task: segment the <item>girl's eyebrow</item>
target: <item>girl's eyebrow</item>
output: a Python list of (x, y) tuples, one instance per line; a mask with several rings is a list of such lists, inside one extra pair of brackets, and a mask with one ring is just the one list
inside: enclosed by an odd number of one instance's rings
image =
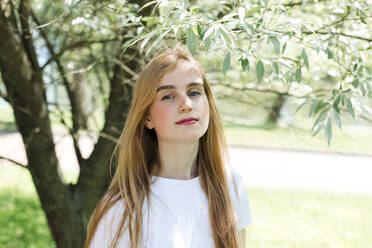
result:
[[(169, 89), (173, 89), (177, 88), (173, 85), (162, 85), (164, 86), (160, 86), (157, 90), (157, 92), (161, 91), (162, 90)], [(196, 86), (203, 87), (203, 84), (198, 82), (192, 82), (188, 84), (187, 87), (188, 88), (193, 87), (191, 86)]]

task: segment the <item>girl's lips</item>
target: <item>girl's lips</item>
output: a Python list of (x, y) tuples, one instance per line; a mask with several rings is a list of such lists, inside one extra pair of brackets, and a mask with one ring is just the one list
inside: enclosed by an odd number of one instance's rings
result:
[(190, 125), (196, 123), (198, 120), (194, 118), (187, 118), (189, 119), (184, 119), (180, 121), (176, 122), (176, 124), (181, 125)]

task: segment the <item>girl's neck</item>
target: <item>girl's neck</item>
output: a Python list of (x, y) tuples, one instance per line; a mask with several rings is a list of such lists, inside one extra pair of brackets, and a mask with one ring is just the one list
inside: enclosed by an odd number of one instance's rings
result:
[(158, 173), (157, 171), (156, 176), (164, 177), (168, 178), (185, 180), (194, 178), (198, 176), (198, 168), (196, 159), (197, 157), (199, 145), (199, 141), (187, 143), (178, 143), (158, 142), (159, 162), (160, 163), (153, 165), (158, 168)]

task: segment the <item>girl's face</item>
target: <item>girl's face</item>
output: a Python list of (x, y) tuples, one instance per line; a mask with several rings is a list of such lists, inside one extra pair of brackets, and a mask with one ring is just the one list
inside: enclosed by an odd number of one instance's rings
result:
[(149, 109), (149, 115), (146, 121), (146, 127), (150, 129), (154, 128), (157, 136), (158, 142), (165, 141), (190, 141), (197, 140), (204, 135), (207, 130), (209, 121), (209, 107), (208, 100), (204, 92), (203, 81), (201, 76), (196, 66), (192, 63), (188, 61), (180, 60), (174, 69), (166, 73), (161, 80), (154, 100)]

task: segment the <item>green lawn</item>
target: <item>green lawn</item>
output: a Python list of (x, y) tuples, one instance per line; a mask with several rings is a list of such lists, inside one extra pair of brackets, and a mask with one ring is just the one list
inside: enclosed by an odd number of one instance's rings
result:
[[(250, 200), (253, 222), (247, 229), (247, 247), (289, 248), (293, 247), (310, 248), (318, 247), (335, 248), (349, 248), (353, 247), (362, 248), (372, 248), (372, 213), (371, 209), (372, 203), (372, 196), (337, 195), (328, 193), (290, 190), (277, 190), (261, 188), (248, 188), (248, 194)], [(28, 171), (14, 166), (8, 166), (2, 165), (0, 171), (0, 247), (4, 248), (41, 247), (54, 247), (44, 214), (42, 210)]]
[(0, 247), (5, 248), (24, 248), (55, 247), (47, 223), (45, 215), (41, 208), (40, 203), (30, 176), (27, 170), (10, 165), (0, 165)]
[(268, 148), (296, 150), (311, 151), (334, 152), (346, 154), (372, 155), (372, 127), (364, 126), (363, 128), (359, 126), (345, 126), (342, 130), (338, 129), (333, 129), (333, 137), (330, 145), (328, 146), (327, 142), (322, 132), (319, 133), (318, 136), (312, 137), (310, 129), (305, 129), (301, 127), (265, 129), (266, 128), (255, 126), (247, 126), (225, 123), (224, 126), (224, 130), (228, 145), (255, 147)]
[(320, 192), (315, 192), (292, 190), (277, 190), (257, 188), (248, 188), (248, 193), (252, 210), (253, 221), (252, 225), (247, 228), (247, 247), (292, 248), (324, 248), (372, 248), (372, 213), (371, 209), (372, 203), (372, 196), (337, 195)]

